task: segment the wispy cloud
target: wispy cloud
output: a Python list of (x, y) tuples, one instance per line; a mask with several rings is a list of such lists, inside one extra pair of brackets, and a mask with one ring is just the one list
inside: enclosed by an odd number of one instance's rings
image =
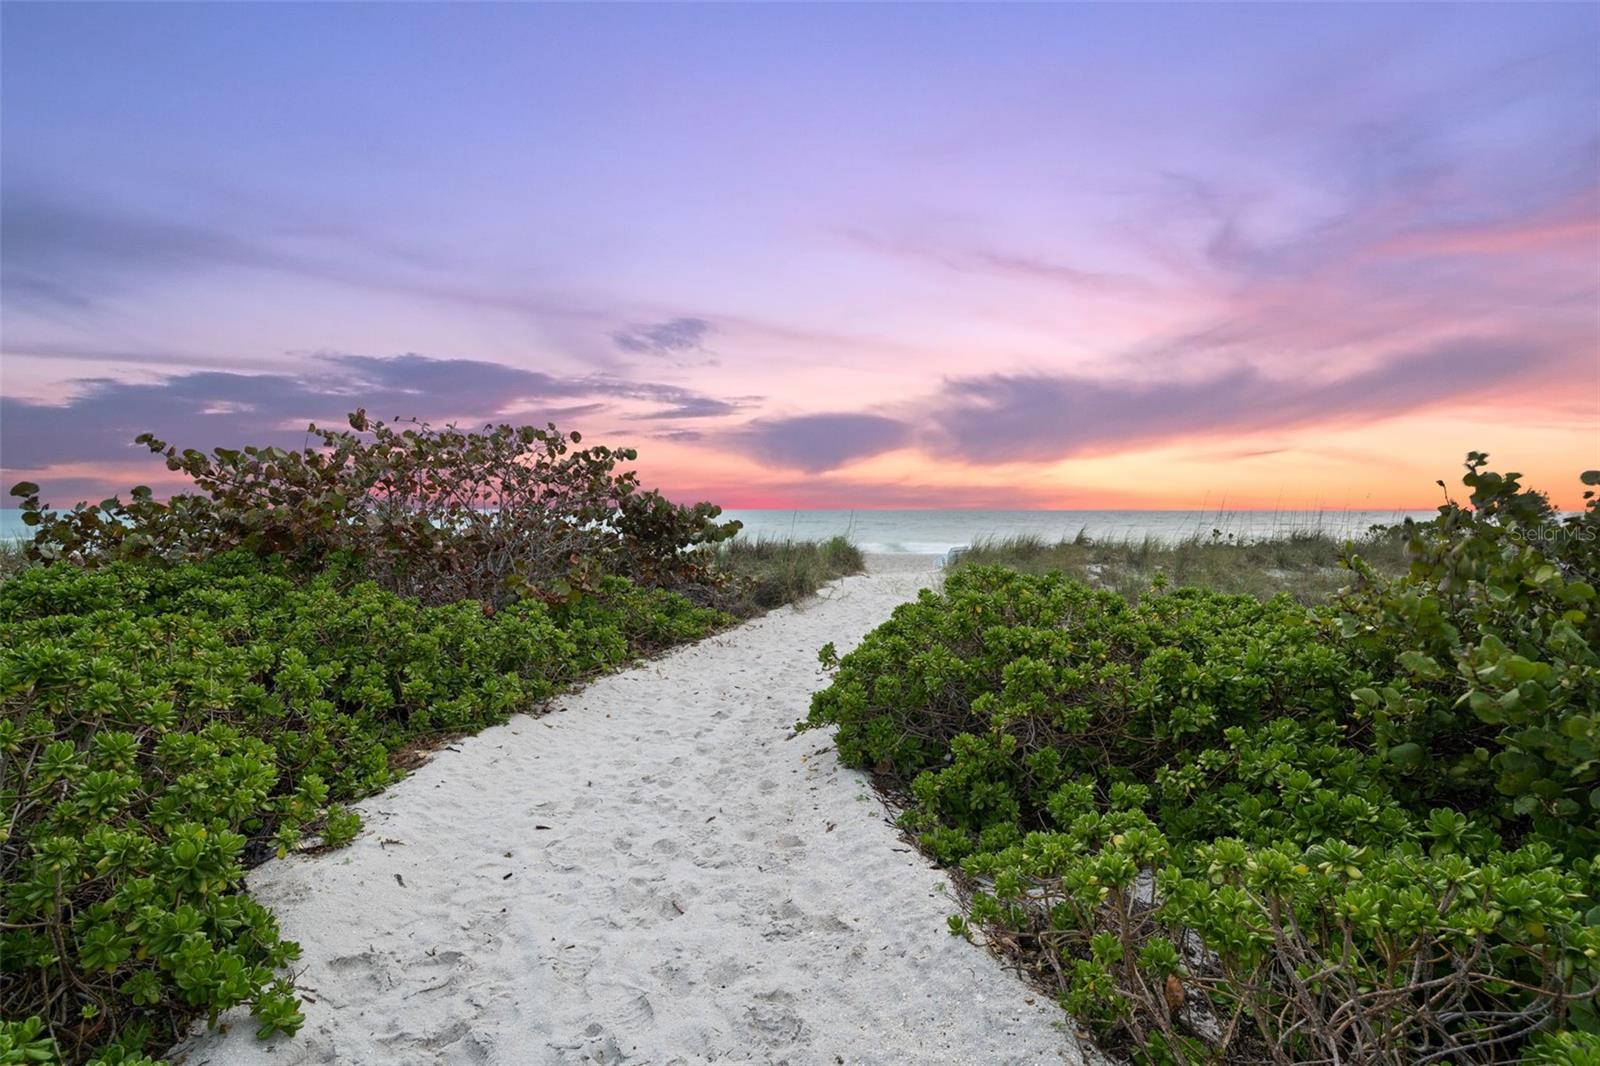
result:
[(480, 277), (461, 263), (415, 249), (396, 250), (390, 243), (333, 220), (309, 220), (303, 216), (259, 211), (246, 216), (197, 210), (183, 217), (149, 208), (132, 208), (84, 194), (42, 190), (25, 180), (10, 182), (0, 202), (0, 224), (7, 236), (0, 248), (0, 278), (5, 309), (57, 319), (69, 316), (90, 322), (115, 299), (181, 279), (213, 276), (220, 272), (274, 275), (403, 296), (471, 310), (496, 311), (534, 319), (602, 324), (615, 321), (615, 311), (575, 295)]
[(676, 419), (714, 417), (731, 414), (749, 406), (755, 398), (721, 399), (692, 389), (670, 384), (630, 381), (611, 375), (590, 375), (572, 380), (571, 385), (599, 394), (645, 401), (664, 405), (644, 413), (639, 417), (647, 419)]
[(932, 239), (925, 233), (917, 237), (890, 236), (860, 228), (843, 230), (843, 236), (853, 245), (880, 255), (933, 265), (955, 273), (992, 275), (1008, 279), (1065, 286), (1097, 291), (1150, 292), (1156, 287), (1150, 280), (1129, 274), (1090, 269), (1041, 255), (989, 247), (956, 237)]
[(705, 339), (713, 330), (712, 324), (704, 319), (695, 317), (679, 317), (653, 324), (637, 325), (612, 333), (612, 339), (618, 348), (630, 354), (673, 355), (699, 350)]
[[(682, 314), (614, 329), (618, 319), (659, 310), (647, 293), (604, 298), (589, 291), (509, 279), (504, 270), (478, 260), (394, 244), (339, 219), (281, 211), (260, 204), (245, 213), (195, 209), (184, 215), (149, 207), (133, 207), (83, 193), (49, 188), (9, 174), (0, 205), (0, 303), (13, 330), (25, 315), (105, 332), (106, 313), (131, 296), (159, 291), (178, 281), (237, 273), (250, 285), (272, 276), (423, 301), (453, 313), (496, 314), (565, 330), (571, 338), (605, 337), (607, 344), (574, 345), (573, 361), (599, 369), (623, 370), (614, 353), (683, 359), (703, 352), (710, 337), (727, 330), (745, 342), (854, 353), (865, 343), (885, 352), (918, 350), (918, 346), (887, 337), (828, 330), (764, 315), (728, 313), (709, 318)], [(713, 357), (674, 366), (718, 366)]]
[(1240, 366), (1179, 381), (1106, 381), (1070, 375), (992, 375), (948, 381), (924, 411), (922, 442), (934, 452), (975, 463), (997, 463), (1021, 459), (1052, 460), (1188, 440), (1238, 436), (1302, 426), (1361, 424), (1482, 395), (1522, 376), (1548, 369), (1555, 355), (1530, 343), (1509, 339), (1454, 341), (1424, 350), (1405, 353), (1365, 371), (1332, 376), (1271, 377), (1253, 366)]

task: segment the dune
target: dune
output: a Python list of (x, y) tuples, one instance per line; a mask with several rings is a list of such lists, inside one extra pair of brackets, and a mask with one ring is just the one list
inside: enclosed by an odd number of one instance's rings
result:
[(361, 805), (368, 827), (348, 849), (269, 862), (251, 873), (250, 887), (305, 949), (297, 982), (308, 992), (307, 1023), (298, 1036), (261, 1042), (243, 1011), (174, 1050), (185, 1066), (327, 1063), (1072, 1063), (1086, 1060), (1064, 1014), (983, 950), (945, 931), (956, 902), (947, 880), (902, 840), (863, 775), (839, 766), (825, 735), (793, 732), (822, 676), (815, 651), (831, 639), (843, 652), (936, 576), (930, 557), (878, 557), (869, 573), (828, 586), (818, 598), (590, 684), (537, 717), (523, 716), (444, 749), (399, 785)]

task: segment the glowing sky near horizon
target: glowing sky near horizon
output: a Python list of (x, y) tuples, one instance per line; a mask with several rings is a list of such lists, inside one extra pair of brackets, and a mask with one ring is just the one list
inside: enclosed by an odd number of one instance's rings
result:
[(674, 494), (743, 507), (1427, 507), (1473, 448), (1574, 506), (1577, 473), (1600, 462), (1600, 6), (1574, 5), (991, 6), (11, 5), (0, 7), (0, 358), (0, 461), (7, 480), (36, 479), (58, 505), (164, 475), (130, 440), (145, 429), (183, 446), (302, 441), (306, 421), (336, 421), (345, 410), (466, 422), (552, 419), (597, 441), (637, 446), (645, 480)]

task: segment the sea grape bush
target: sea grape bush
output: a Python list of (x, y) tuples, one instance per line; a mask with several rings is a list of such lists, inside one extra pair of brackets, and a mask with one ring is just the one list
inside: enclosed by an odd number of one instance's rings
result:
[[(1541, 493), (1521, 487), (1520, 475), (1489, 472), (1482, 453), (1471, 453), (1465, 483), (1471, 491), (1469, 507), (1448, 501), (1434, 522), (1410, 525), (1411, 573), (1399, 581), (1382, 581), (1362, 566), (1342, 603), (1344, 635), (1387, 667), (1384, 683), (1355, 691), (1357, 702), (1374, 725), (1376, 746), (1403, 775), (1414, 798), (1482, 808), (1499, 820), (1590, 855), (1600, 849), (1600, 570), (1600, 503), (1588, 488), (1583, 512), (1561, 519)], [(1600, 485), (1600, 471), (1583, 474), (1585, 485)]]
[(837, 673), (802, 726), (834, 725), (842, 760), (875, 771), (905, 798), (904, 824), (935, 859), (961, 868), (971, 892), (969, 914), (951, 919), (954, 933), (981, 932), (1059, 992), (1064, 1006), (1143, 1062), (1388, 1063), (1595, 1062), (1600, 946), (1595, 724), (1600, 706), (1595, 599), (1597, 504), (1564, 519), (1510, 475), (1493, 475), (1478, 454), (1468, 458), (1469, 506), (1446, 503), (1435, 520), (1407, 527), (1411, 572), (1386, 581), (1352, 557), (1352, 588), (1328, 608), (1158, 586), (1136, 604), (1054, 574), (1027, 576), (997, 567), (965, 567), (897, 612), (848, 656), (822, 655)]
[(198, 560), (239, 547), (263, 556), (280, 555), (308, 573), (341, 556), (354, 560), (368, 577), (393, 590), (435, 604), (470, 598), (498, 605), (528, 594), (553, 601), (588, 590), (604, 575), (627, 577), (643, 584), (694, 588), (714, 583), (710, 548), (738, 532), (737, 522), (717, 522), (720, 509), (706, 502), (684, 507), (640, 487), (636, 472), (618, 467), (637, 457), (633, 449), (582, 447), (580, 434), (530, 426), (493, 425), (476, 432), (415, 422), (388, 424), (356, 410), (343, 430), (308, 427), (305, 448), (179, 449), (146, 433), (136, 440), (192, 481), (195, 491), (159, 501), (146, 486), (135, 487), (128, 501), (116, 497), (57, 513), (46, 506), (35, 483), (21, 483), (12, 489), (34, 534), (29, 550), (38, 558), (95, 563), (118, 559)]
[(1059, 976), (1064, 1005), (1080, 1018), (1126, 1036), (1138, 1059), (1185, 1062), (1382, 1063), (1515, 1061), (1522, 1041), (1542, 1027), (1581, 1024), (1578, 1008), (1595, 993), (1600, 933), (1585, 924), (1584, 910), (1599, 879), (1591, 865), (1568, 870), (1548, 844), (1460, 853), (1445, 841), (1459, 828), (1446, 811), (1387, 846), (1359, 846), (1336, 836), (1308, 846), (1285, 842), (1257, 845), (1237, 836), (1172, 838), (1141, 809), (1109, 803), (1088, 805), (1064, 827), (1031, 833), (1011, 848), (969, 856), (962, 869), (979, 882), (968, 917), (953, 920), (958, 933), (975, 926), (1016, 941), (1047, 960), (1036, 965)]
[[(943, 595), (925, 590), (845, 660), (851, 665), (816, 701), (812, 719), (839, 723), (837, 744), (851, 762), (891, 769), (906, 780), (945, 761), (954, 736), (1023, 721), (1047, 763), (1024, 775), (1034, 794), (1018, 801), (1042, 808), (1044, 783), (1065, 774), (1109, 766), (1131, 779), (1235, 720), (1256, 721), (1297, 709), (1323, 711), (1346, 700), (1336, 687), (1350, 678), (1353, 666), (1327, 646), (1329, 626), (1287, 599), (1267, 602), (1183, 588), (1135, 607), (1111, 591), (1094, 590), (1055, 574), (1035, 579), (1001, 568), (973, 568), (949, 575)], [(1335, 687), (1305, 683), (1307, 678), (1328, 680)], [(1171, 716), (1152, 714), (1157, 708), (1176, 708)]]
[(394, 781), (396, 749), (425, 737), (481, 729), (579, 679), (653, 650), (703, 635), (728, 620), (675, 594), (604, 576), (585, 595), (549, 603), (527, 598), (491, 612), (472, 600), (430, 607), (334, 568), (307, 580), (290, 566), (237, 550), (202, 562), (157, 567), (121, 561), (90, 569), (58, 564), (28, 570), (0, 585), (0, 829), (4, 922), (0, 929), (0, 1017), (0, 1062), (138, 1062), (171, 1043), (184, 1019), (250, 1004), (262, 1033), (293, 1032), (304, 1020), (284, 971), (299, 949), (281, 938), (273, 915), (240, 890), (245, 865), (300, 846), (309, 833), (326, 846), (346, 842), (359, 830), (359, 817), (340, 806)]

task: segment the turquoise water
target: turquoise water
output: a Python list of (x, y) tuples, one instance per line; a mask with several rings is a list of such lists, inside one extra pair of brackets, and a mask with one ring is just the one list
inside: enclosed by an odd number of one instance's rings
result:
[[(744, 522), (742, 536), (760, 539), (822, 539), (843, 534), (868, 552), (940, 553), (985, 539), (1031, 534), (1048, 540), (1071, 539), (1081, 531), (1096, 539), (1111, 540), (1152, 538), (1169, 542), (1192, 536), (1210, 536), (1213, 530), (1249, 541), (1300, 532), (1320, 531), (1337, 536), (1358, 536), (1375, 524), (1393, 524), (1408, 516), (1431, 518), (1432, 511), (1188, 511), (1100, 510), (1035, 511), (1023, 510), (727, 510), (724, 516)], [(0, 509), (0, 536), (9, 539), (29, 536), (16, 509)]]
[(0, 508), (0, 540), (26, 539), (31, 537), (31, 532), (28, 527), (22, 524), (20, 510), (12, 508)]

